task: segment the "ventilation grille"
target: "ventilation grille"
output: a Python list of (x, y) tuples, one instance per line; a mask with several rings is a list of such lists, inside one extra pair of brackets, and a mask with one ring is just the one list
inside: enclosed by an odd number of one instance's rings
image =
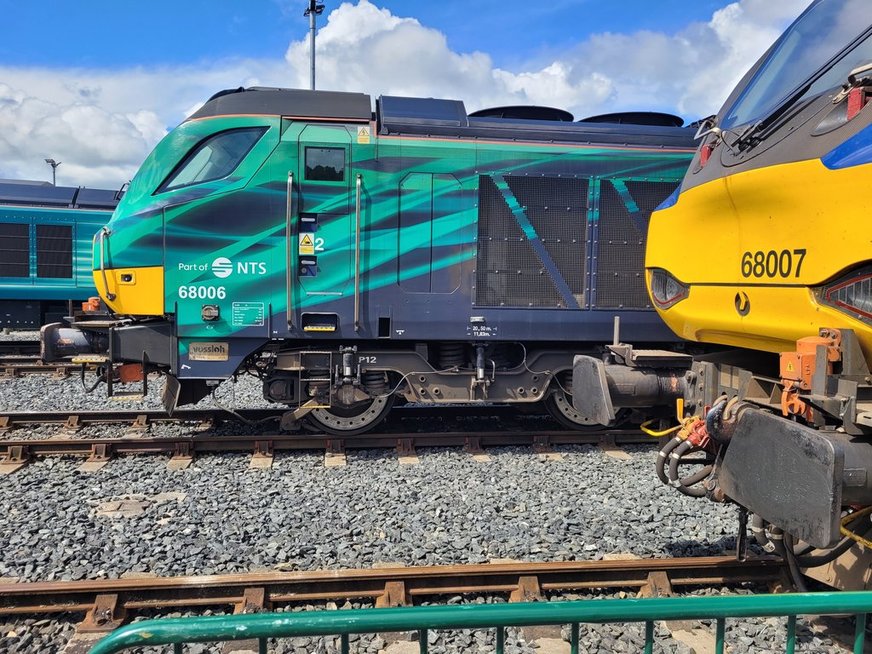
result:
[(613, 181), (603, 180), (601, 188), (598, 229), (598, 253), (596, 283), (596, 308), (623, 308), (632, 309), (651, 308), (643, 279), (645, 237), (651, 212), (671, 194), (677, 186), (677, 182)]
[(30, 276), (29, 253), (29, 224), (0, 224), (0, 277), (26, 278)]
[(550, 177), (530, 178), (507, 178), (508, 185), (521, 206), (526, 208), (525, 215), (535, 230), (546, 251), (567, 284), (578, 306), (585, 307), (585, 290), (587, 275), (586, 245), (587, 241), (588, 180)]
[[(579, 306), (585, 306), (587, 204), (588, 180), (550, 177), (505, 177), (509, 193), (521, 208), (523, 216), (516, 217), (510, 209), (506, 198), (491, 177), (482, 175), (479, 179), (479, 204), (476, 303), (481, 306), (530, 307), (566, 307), (568, 303), (555, 284), (548, 268), (553, 265), (566, 283)], [(528, 221), (547, 254), (544, 263), (518, 221)]]
[(72, 232), (72, 226), (66, 225), (36, 225), (37, 278), (64, 278), (68, 279), (73, 277)]

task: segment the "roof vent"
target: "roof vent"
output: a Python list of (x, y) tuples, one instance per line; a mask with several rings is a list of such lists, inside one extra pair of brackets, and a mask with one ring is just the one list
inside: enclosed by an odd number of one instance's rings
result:
[(622, 112), (605, 114), (593, 116), (581, 119), (577, 122), (625, 124), (670, 127), (683, 127), (684, 121), (681, 117), (670, 114), (658, 112), (640, 112)]
[(469, 114), (470, 117), (485, 118), (494, 118), (517, 119), (551, 121), (564, 122), (572, 122), (575, 118), (570, 112), (560, 109), (551, 107), (530, 105), (518, 105), (514, 106), (507, 106), (482, 109)]

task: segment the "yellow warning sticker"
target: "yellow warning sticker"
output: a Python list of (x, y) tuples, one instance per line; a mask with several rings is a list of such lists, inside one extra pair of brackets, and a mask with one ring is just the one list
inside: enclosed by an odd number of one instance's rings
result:
[(299, 255), (314, 255), (315, 253), (314, 242), (311, 233), (301, 233), (299, 236)]
[(367, 126), (358, 126), (357, 131), (357, 140), (358, 144), (370, 144), (370, 128)]

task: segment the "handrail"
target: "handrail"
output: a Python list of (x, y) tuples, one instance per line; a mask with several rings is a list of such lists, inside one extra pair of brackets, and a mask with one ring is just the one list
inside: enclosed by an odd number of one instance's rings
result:
[(360, 331), (360, 255), (361, 223), (361, 196), (362, 174), (358, 173), (356, 177), (356, 193), (355, 216), (355, 261), (354, 268), (355, 272), (354, 283), (354, 332)]
[(105, 265), (105, 239), (112, 233), (108, 226), (103, 226), (94, 236), (92, 240), (92, 248), (96, 247), (97, 238), (99, 237), (100, 269), (104, 286), (105, 294), (107, 300), (111, 301), (115, 299), (116, 295), (110, 291), (108, 281)]
[(793, 654), (796, 642), (796, 615), (854, 614), (856, 618), (854, 653), (863, 653), (867, 612), (872, 612), (872, 591), (838, 592), (637, 599), (599, 599), (575, 601), (496, 604), (441, 605), (397, 608), (250, 614), (149, 620), (125, 626), (111, 633), (93, 647), (90, 654), (110, 654), (134, 647), (170, 644), (257, 639), (265, 646), (266, 638), (340, 635), (343, 653), (348, 651), (349, 634), (418, 631), (421, 651), (426, 652), (428, 629), (497, 629), (497, 653), (501, 652), (506, 627), (571, 624), (571, 651), (579, 652), (580, 623), (645, 622), (645, 653), (653, 650), (655, 620), (716, 619), (715, 650), (717, 654), (725, 652), (725, 618), (788, 616), (785, 652)]
[(287, 323), (289, 328), (293, 327), (293, 291), (292, 287), (293, 281), (293, 270), (295, 267), (293, 261), (292, 238), (292, 226), (291, 224), (293, 212), (293, 182), (294, 174), (290, 170), (288, 173), (286, 207), (286, 250), (287, 248), (286, 269), (287, 305)]

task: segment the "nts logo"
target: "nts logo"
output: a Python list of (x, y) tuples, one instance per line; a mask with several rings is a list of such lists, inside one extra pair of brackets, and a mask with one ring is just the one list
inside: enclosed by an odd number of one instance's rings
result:
[(233, 264), (231, 260), (225, 257), (219, 257), (214, 260), (211, 265), (211, 269), (214, 275), (219, 278), (225, 278), (231, 275), (233, 271)]

